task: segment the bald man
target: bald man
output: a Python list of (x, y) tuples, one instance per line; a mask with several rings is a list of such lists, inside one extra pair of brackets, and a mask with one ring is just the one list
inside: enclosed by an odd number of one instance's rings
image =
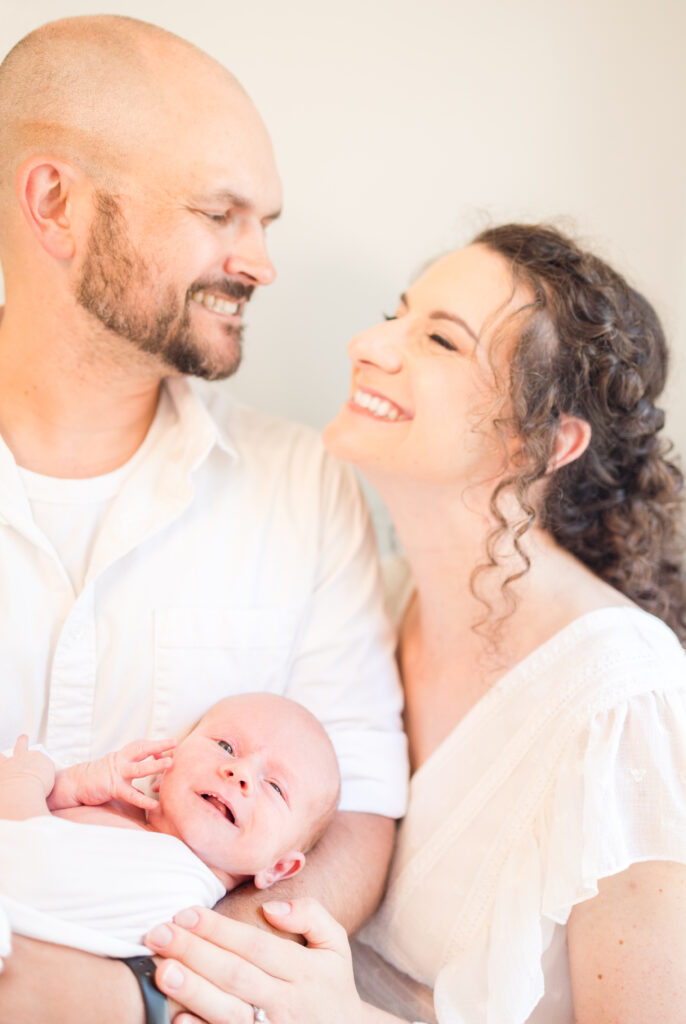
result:
[[(274, 277), (264, 233), (280, 212), (281, 190), (268, 135), (252, 103), (232, 75), (193, 46), (157, 28), (126, 18), (100, 16), (64, 20), (43, 27), (21, 41), (0, 66), (0, 254), (6, 289), (6, 309), (0, 328), (0, 645), (3, 673), (0, 749), (24, 732), (67, 764), (99, 756), (135, 737), (181, 734), (221, 696), (247, 689), (285, 693), (307, 705), (327, 726), (339, 758), (343, 780), (341, 810), (303, 875), (283, 890), (318, 896), (351, 931), (369, 914), (379, 897), (392, 844), (393, 819), (404, 811), (406, 764), (391, 636), (381, 605), (374, 546), (362, 501), (349, 474), (331, 461), (311, 432), (232, 405), (219, 386), (191, 387), (188, 376), (218, 381), (238, 369), (245, 305)], [(55, 1021), (142, 1024), (144, 1011), (134, 976), (121, 964), (17, 938), (0, 981), (0, 1019), (18, 1024)], [(235, 916), (257, 918), (253, 892), (238, 892), (221, 908)], [(241, 1003), (236, 1020), (242, 1024), (252, 1012)]]

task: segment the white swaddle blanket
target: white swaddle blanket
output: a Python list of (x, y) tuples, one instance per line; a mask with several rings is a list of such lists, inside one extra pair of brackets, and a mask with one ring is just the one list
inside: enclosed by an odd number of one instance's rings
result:
[(0, 820), (0, 958), (10, 954), (12, 931), (25, 936), (112, 957), (126, 957), (151, 953), (141, 942), (143, 935), (154, 925), (168, 919), (185, 906), (196, 905), (213, 906), (226, 891), (214, 874), (177, 838), (149, 831), (78, 823), (47, 815), (20, 821)]

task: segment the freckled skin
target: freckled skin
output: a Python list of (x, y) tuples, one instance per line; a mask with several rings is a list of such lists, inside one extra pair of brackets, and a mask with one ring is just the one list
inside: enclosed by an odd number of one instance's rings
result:
[(574, 1004), (575, 1024), (675, 1024), (684, 1020), (683, 1008), (686, 1000), (686, 866), (669, 862), (645, 862), (635, 864), (624, 872), (600, 881), (598, 896), (573, 908), (568, 925), (569, 960)]

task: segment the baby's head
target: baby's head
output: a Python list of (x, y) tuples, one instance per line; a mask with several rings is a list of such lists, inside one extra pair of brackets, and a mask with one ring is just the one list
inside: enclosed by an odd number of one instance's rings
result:
[(175, 751), (173, 764), (161, 778), (159, 806), (148, 814), (149, 824), (156, 830), (179, 837), (195, 852), (229, 889), (250, 877), (258, 888), (265, 888), (281, 878), (294, 876), (304, 865), (306, 851), (311, 848), (329, 824), (338, 802), (340, 783), (337, 761), (331, 742), (319, 721), (300, 704), (272, 694), (260, 693), (231, 696), (214, 705)]

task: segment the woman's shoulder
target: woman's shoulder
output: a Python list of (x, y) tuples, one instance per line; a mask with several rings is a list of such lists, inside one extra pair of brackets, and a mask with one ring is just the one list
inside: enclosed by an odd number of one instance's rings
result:
[(581, 615), (549, 640), (542, 649), (556, 656), (570, 674), (591, 673), (598, 678), (599, 692), (625, 686), (632, 692), (648, 690), (686, 687), (686, 654), (675, 634), (663, 621), (633, 605), (622, 605), (598, 608)]

